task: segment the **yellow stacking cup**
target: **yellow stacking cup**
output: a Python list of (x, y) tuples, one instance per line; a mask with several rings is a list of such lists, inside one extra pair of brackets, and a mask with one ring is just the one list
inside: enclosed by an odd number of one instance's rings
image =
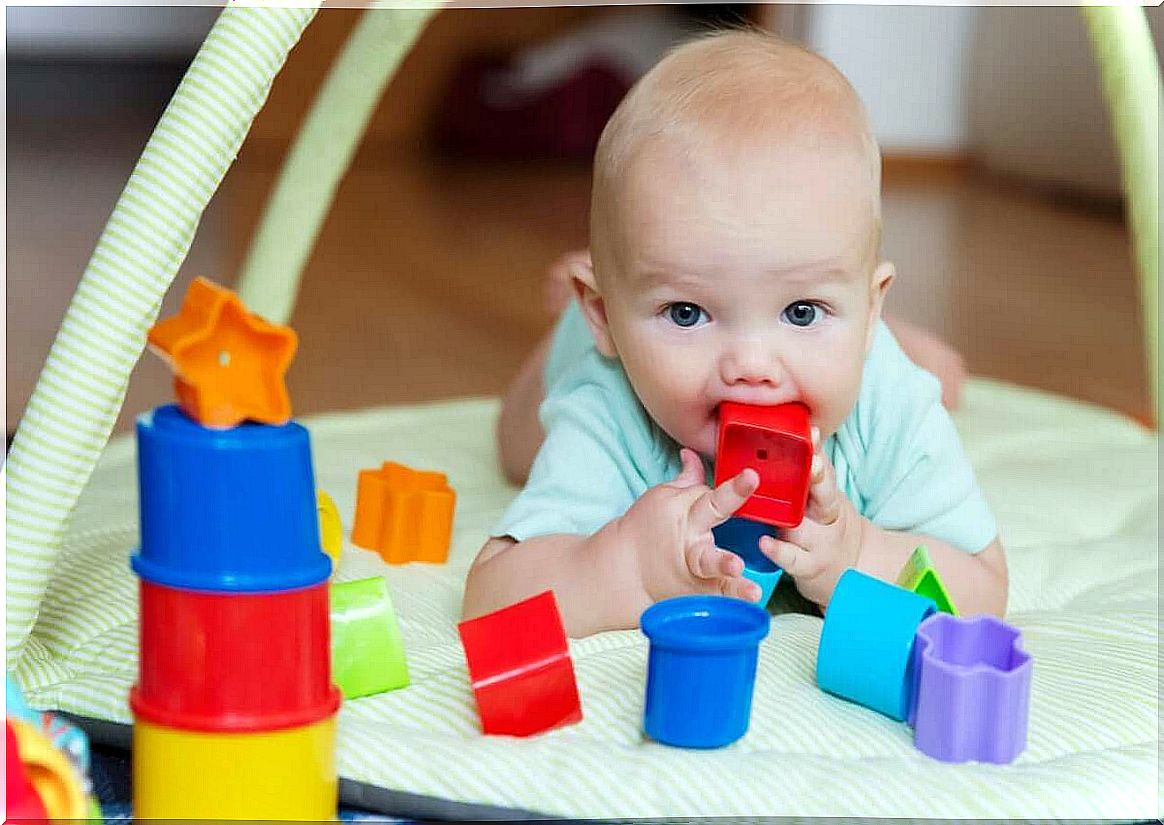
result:
[(334, 758), (335, 720), (333, 715), (319, 722), (294, 728), (250, 733), (217, 733), (183, 730), (150, 723), (140, 718), (135, 719), (133, 749), (134, 814), (136, 819), (207, 819), (334, 820), (337, 816), (337, 777)]

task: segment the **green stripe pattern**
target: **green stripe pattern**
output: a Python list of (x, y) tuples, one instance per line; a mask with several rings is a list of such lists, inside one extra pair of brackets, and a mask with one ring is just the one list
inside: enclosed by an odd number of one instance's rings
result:
[(1160, 368), (1158, 326), (1159, 318), (1160, 146), (1159, 142), (1161, 91), (1161, 73), (1153, 40), (1143, 8), (1120, 4), (1116, 6), (1090, 6), (1082, 9), (1100, 70), (1121, 162), (1134, 251), (1138, 270), (1153, 415), (1158, 419)]
[(436, 9), (428, 8), (380, 9), (363, 15), (330, 71), (289, 152), (242, 267), (238, 282), (239, 295), (251, 310), (272, 321), (285, 324), (290, 320), (303, 269), (357, 146), (393, 72)]
[[(968, 385), (958, 427), (1003, 532), (1011, 569), (1011, 616), (1035, 660), (1028, 749), (1012, 766), (942, 765), (915, 750), (906, 726), (825, 694), (815, 686), (814, 669), (821, 619), (802, 615), (778, 615), (762, 648), (750, 732), (725, 750), (705, 753), (667, 748), (643, 740), (641, 726), (647, 647), (639, 632), (608, 633), (570, 643), (585, 714), (581, 724), (523, 740), (480, 735), (456, 625), (466, 569), (512, 493), (498, 472), (492, 441), (497, 402), (475, 400), (308, 418), (319, 485), (331, 493), (350, 529), (357, 471), (387, 458), (447, 472), (459, 496), (449, 564), (386, 567), (376, 555), (346, 544), (339, 579), (385, 576), (407, 649), (412, 685), (402, 691), (346, 702), (340, 714), (338, 756), (341, 776), (405, 792), (580, 818), (699, 817), (764, 815), (1143, 820), (1156, 816), (1159, 676), (1158, 441), (1154, 434), (1112, 412), (977, 379)], [(129, 722), (126, 694), (136, 674), (136, 585), (126, 562), (136, 540), (133, 442), (121, 437), (112, 442), (77, 508), (33, 641), (17, 675), (35, 704)]]
[(162, 298), (187, 254), (202, 213), (230, 165), (288, 53), (314, 15), (315, 9), (263, 9), (228, 7), (222, 12), (159, 122), (116, 205), (68, 309), (15, 438), (6, 468), (6, 596), (6, 668), (12, 668), (28, 640), (27, 655), (43, 655), (41, 647), (53, 633), (29, 640), (37, 616), (48, 623), (52, 617), (41, 606), (61, 558), (62, 541), (72, 511), (119, 413), (131, 370), (144, 349), (146, 332), (156, 319)]

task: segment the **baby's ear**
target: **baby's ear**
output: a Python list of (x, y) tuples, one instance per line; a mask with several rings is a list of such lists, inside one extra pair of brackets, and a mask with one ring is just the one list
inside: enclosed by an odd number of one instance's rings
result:
[(871, 294), (869, 322), (867, 328), (866, 354), (871, 349), (877, 324), (881, 317), (886, 294), (894, 279), (896, 272), (894, 263), (883, 261), (874, 270), (871, 281)]
[(598, 289), (592, 260), (588, 254), (570, 262), (570, 275), (573, 288), (584, 318), (595, 340), (597, 350), (604, 356), (610, 358), (618, 357), (610, 333), (604, 298)]

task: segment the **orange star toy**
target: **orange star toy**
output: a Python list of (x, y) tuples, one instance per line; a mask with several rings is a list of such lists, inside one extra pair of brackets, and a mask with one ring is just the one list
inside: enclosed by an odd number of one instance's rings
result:
[(180, 407), (192, 418), (204, 426), (214, 428), (229, 428), (248, 420), (269, 424), (284, 424), (291, 419), (291, 406), (284, 379), (297, 347), (297, 334), (289, 327), (270, 323), (249, 312), (236, 294), (200, 276), (191, 283), (178, 314), (155, 324), (148, 333), (149, 346), (169, 363), (175, 374), (175, 391)]

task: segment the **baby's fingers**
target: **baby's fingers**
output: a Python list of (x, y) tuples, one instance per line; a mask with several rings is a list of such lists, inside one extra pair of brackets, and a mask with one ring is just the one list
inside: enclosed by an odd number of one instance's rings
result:
[(710, 545), (703, 547), (696, 552), (690, 567), (692, 574), (698, 578), (709, 579), (724, 577), (737, 577), (743, 574), (743, 560), (735, 554)]
[(670, 482), (671, 486), (682, 489), (703, 484), (704, 480), (704, 471), (702, 462), (697, 453), (687, 448), (682, 448), (680, 452), (681, 464), (681, 469), (678, 475)]
[(823, 570), (824, 562), (820, 554), (814, 554), (795, 544), (768, 536), (762, 536), (759, 545), (761, 551), (772, 561), (794, 578), (811, 579)]
[(839, 518), (841, 510), (841, 494), (836, 482), (835, 472), (830, 462), (823, 453), (817, 452), (812, 459), (811, 482), (808, 501), (805, 513), (805, 518), (826, 525), (831, 525)]
[(739, 576), (740, 577), (723, 578), (720, 582), (720, 591), (721, 595), (739, 599), (749, 602), (758, 602), (762, 593), (761, 588), (750, 580)]
[(708, 531), (724, 522), (734, 514), (756, 490), (759, 484), (759, 477), (755, 470), (746, 467), (740, 473), (699, 497), (692, 505), (690, 513), (690, 527), (697, 533)]

